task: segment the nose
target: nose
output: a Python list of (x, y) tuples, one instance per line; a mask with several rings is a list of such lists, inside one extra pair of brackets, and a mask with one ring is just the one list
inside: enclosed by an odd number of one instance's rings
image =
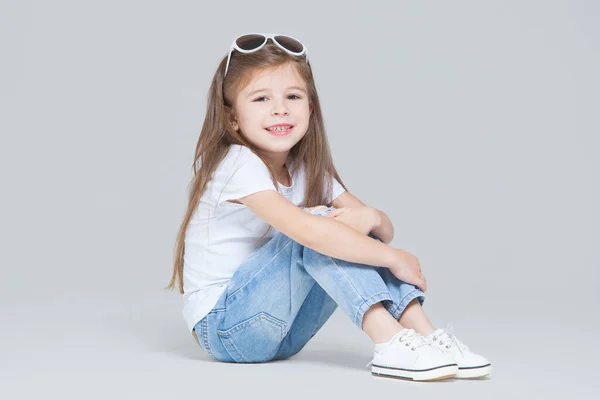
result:
[(288, 115), (289, 113), (288, 109), (287, 108), (283, 102), (275, 102), (274, 100), (273, 104), (274, 104), (272, 111), (272, 115)]

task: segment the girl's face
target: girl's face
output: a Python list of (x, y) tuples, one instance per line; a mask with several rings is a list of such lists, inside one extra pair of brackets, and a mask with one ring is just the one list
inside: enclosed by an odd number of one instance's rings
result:
[[(285, 162), (288, 152), (305, 134), (308, 128), (310, 113), (310, 108), (305, 84), (292, 65), (288, 63), (277, 69), (264, 70), (257, 73), (253, 80), (238, 94), (234, 102), (235, 117), (233, 123), (234, 129), (239, 129), (244, 137), (267, 153), (277, 162)], [(276, 135), (277, 131), (271, 134), (266, 128), (282, 123), (292, 125), (292, 129), (285, 135)]]

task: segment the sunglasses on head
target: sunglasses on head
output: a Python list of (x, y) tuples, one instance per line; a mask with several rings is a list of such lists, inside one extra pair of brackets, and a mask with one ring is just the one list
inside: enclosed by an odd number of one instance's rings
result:
[(238, 37), (234, 40), (229, 51), (224, 77), (227, 73), (232, 51), (236, 50), (242, 53), (251, 53), (260, 50), (267, 42), (269, 38), (278, 46), (288, 53), (296, 56), (300, 56), (304, 55), (307, 63), (308, 63), (307, 47), (297, 39), (290, 36), (278, 34), (272, 34), (252, 33), (250, 34), (245, 34)]

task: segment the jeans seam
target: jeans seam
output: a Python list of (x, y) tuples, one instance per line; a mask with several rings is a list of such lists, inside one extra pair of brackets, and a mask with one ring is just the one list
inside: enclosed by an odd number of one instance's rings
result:
[[(334, 257), (329, 257), (337, 268), (340, 270), (346, 280), (350, 285), (363, 302), (365, 301), (364, 297), (361, 295), (350, 279), (348, 279), (348, 275), (346, 273), (343, 268), (338, 265)], [(364, 268), (368, 268), (368, 265), (367, 267)]]
[(267, 262), (254, 274), (249, 278), (245, 280), (247, 281), (232, 293), (227, 296), (227, 298), (232, 297), (236, 294), (247, 285), (248, 285), (251, 280), (267, 266), (284, 250), (285, 250), (292, 241), (292, 239), (288, 237), (287, 238), (288, 242), (279, 249), (268, 262)]
[[(236, 362), (247, 362), (240, 352), (237, 347), (229, 337), (221, 337), (221, 340), (223, 344), (225, 349)], [(232, 350), (236, 353), (238, 361), (235, 360), (235, 356), (231, 354), (231, 353), (223, 341), (223, 340), (227, 341), (227, 342), (231, 347)]]
[(214, 357), (213, 353), (208, 344), (208, 318), (205, 318), (202, 323), (203, 325), (202, 334), (203, 338), (202, 339), (204, 343), (206, 351), (212, 356)]
[[(416, 288), (415, 288), (404, 296), (402, 298), (399, 303), (394, 309), (391, 313), (396, 320), (400, 319), (401, 314), (399, 311), (401, 308), (405, 308), (409, 302), (422, 295), (423, 294), (417, 293), (417, 292), (421, 292), (421, 290)], [(414, 296), (413, 296), (416, 292), (418, 295)], [(395, 315), (398, 314), (398, 316)]]

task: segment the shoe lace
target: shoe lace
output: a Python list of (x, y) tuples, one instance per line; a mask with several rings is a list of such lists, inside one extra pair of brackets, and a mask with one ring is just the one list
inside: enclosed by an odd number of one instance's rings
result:
[(438, 343), (443, 346), (446, 342), (446, 348), (448, 349), (454, 346), (460, 351), (464, 357), (464, 351), (468, 351), (470, 349), (466, 345), (455, 336), (452, 325), (451, 324), (447, 324), (446, 328), (443, 329), (443, 332), (431, 338), (434, 342), (440, 339)]
[[(431, 341), (424, 336), (418, 333), (413, 329), (406, 329), (406, 330), (399, 332), (396, 337), (393, 338), (393, 343), (400, 343), (407, 347), (410, 347), (413, 352), (418, 348), (427, 345), (431, 344)], [(373, 363), (374, 359), (373, 359), (365, 366), (368, 367)]]

